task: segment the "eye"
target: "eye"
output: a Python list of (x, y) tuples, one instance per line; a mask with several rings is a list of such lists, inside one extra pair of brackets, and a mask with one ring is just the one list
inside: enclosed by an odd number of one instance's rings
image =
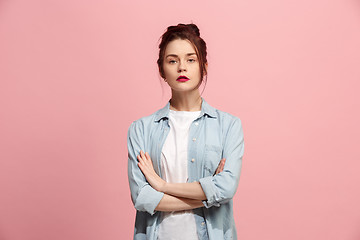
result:
[(169, 63), (177, 62), (175, 60), (170, 60)]
[(189, 59), (189, 61), (193, 62), (197, 61), (194, 59)]

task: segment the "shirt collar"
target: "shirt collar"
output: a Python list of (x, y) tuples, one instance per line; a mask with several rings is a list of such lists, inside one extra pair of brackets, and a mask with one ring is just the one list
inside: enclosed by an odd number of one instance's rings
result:
[[(201, 108), (200, 116), (198, 117), (202, 117), (205, 114), (209, 115), (211, 117), (216, 118), (216, 109), (211, 106), (207, 103), (203, 97), (201, 97), (202, 101)], [(163, 118), (168, 118), (170, 106), (170, 99), (165, 106), (157, 112), (156, 116), (155, 117), (155, 121), (158, 121)]]

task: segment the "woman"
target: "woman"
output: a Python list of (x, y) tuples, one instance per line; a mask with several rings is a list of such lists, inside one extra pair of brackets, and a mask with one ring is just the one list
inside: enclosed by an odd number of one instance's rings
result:
[(179, 24), (175, 26), (170, 26), (162, 36), (159, 54), (158, 64), (160, 75), (171, 88), (172, 96), (165, 106), (149, 116), (143, 117), (131, 123), (128, 132), (128, 175), (132, 201), (137, 211), (135, 223), (134, 239), (180, 239), (184, 240), (195, 239), (211, 239), (215, 240), (228, 239), (237, 239), (233, 213), (233, 203), (232, 199), (238, 186), (244, 150), (244, 142), (242, 124), (239, 118), (210, 106), (200, 95), (199, 87), (207, 73), (206, 44), (200, 36), (199, 30), (195, 24)]

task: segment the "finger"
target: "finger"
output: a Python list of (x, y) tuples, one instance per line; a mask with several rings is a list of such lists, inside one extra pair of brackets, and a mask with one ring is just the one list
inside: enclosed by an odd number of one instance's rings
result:
[(145, 158), (146, 156), (147, 160), (151, 160), (150, 156), (149, 156), (148, 152), (145, 152)]
[(220, 162), (218, 167), (218, 171), (219, 173), (223, 171), (224, 164), (224, 160), (222, 159)]
[(146, 170), (143, 165), (144, 164), (138, 163), (138, 166), (143, 174), (144, 174), (145, 177), (146, 175)]
[(147, 156), (145, 152), (142, 152), (143, 155), (142, 156), (145, 166), (146, 165), (150, 164), (149, 163), (148, 157)]
[(141, 158), (140, 158), (138, 154), (138, 158), (139, 160), (137, 164), (140, 169), (142, 170), (142, 166), (143, 166)]
[(149, 160), (150, 156), (149, 158), (147, 152), (143, 152), (142, 150), (142, 157), (144, 161), (144, 163), (148, 164), (149, 162)]
[(224, 168), (225, 162), (224, 160), (221, 165), (220, 170), (222, 172)]
[(150, 156), (148, 152), (146, 152), (147, 159), (149, 164), (152, 169), (153, 167), (153, 163)]
[(145, 153), (143, 151), (142, 153), (142, 159), (144, 164), (147, 165), (148, 165), (149, 162)]
[(137, 157), (139, 164), (142, 164), (143, 162), (143, 160), (139, 154)]
[(216, 167), (215, 175), (219, 173), (220, 172), (221, 164), (221, 160), (220, 162), (217, 168)]
[(143, 151), (141, 150), (140, 149), (140, 154), (143, 159), (145, 156)]
[(139, 162), (143, 165), (147, 164), (146, 163), (146, 158), (140, 154), (139, 156), (138, 154)]
[(219, 173), (221, 173), (223, 169), (223, 165), (221, 164), (219, 167)]
[(226, 159), (224, 157), (222, 165), (222, 172), (223, 170), (225, 165)]

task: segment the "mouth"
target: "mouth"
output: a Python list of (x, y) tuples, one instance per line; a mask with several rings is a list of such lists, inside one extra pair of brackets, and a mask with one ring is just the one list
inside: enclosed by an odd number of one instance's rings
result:
[(182, 75), (178, 77), (177, 80), (178, 81), (183, 82), (187, 82), (185, 81), (191, 80), (185, 76)]

